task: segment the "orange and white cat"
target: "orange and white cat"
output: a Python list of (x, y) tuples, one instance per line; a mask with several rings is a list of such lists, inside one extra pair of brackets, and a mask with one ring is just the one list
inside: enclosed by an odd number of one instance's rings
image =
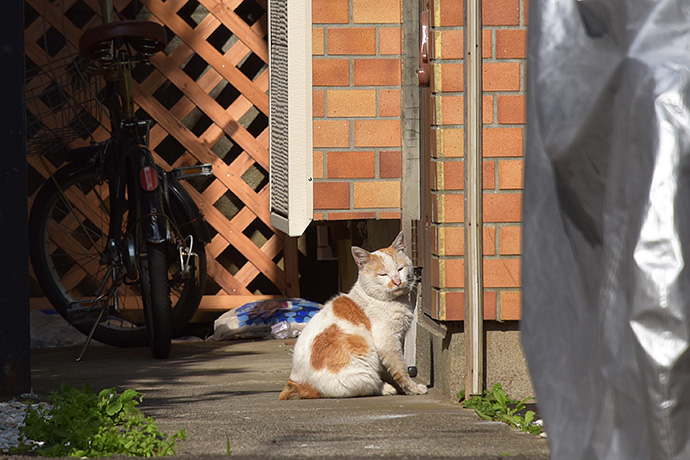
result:
[(403, 235), (401, 231), (391, 246), (371, 253), (358, 247), (352, 247), (352, 253), (359, 270), (358, 280), (348, 294), (341, 294), (327, 302), (323, 309), (310, 320), (298, 338), (294, 350), (292, 371), (279, 399), (337, 398), (374, 395), (391, 395), (401, 392), (407, 394), (427, 394), (427, 387), (412, 381), (408, 374), (403, 357), (403, 340), (413, 318), (413, 309), (410, 294), (415, 282), (414, 270), (410, 260), (406, 255)]

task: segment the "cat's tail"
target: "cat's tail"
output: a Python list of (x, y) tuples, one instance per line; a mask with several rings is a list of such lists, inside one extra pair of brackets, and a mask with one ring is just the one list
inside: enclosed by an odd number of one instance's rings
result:
[(302, 399), (314, 399), (323, 398), (319, 391), (307, 383), (299, 383), (289, 379), (279, 396), (279, 400)]

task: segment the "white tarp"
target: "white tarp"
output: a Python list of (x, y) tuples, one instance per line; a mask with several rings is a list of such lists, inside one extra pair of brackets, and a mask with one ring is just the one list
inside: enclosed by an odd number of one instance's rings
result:
[(690, 459), (690, 271), (684, 261), (690, 259), (690, 0), (530, 0), (527, 82), (528, 118), (524, 206), (523, 313), (523, 343), (554, 459), (575, 460)]

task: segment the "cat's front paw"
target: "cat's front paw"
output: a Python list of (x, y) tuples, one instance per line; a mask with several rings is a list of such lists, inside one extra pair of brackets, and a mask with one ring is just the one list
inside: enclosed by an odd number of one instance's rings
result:
[(428, 389), (426, 385), (422, 384), (416, 384), (412, 389), (412, 394), (422, 395), (428, 393)]

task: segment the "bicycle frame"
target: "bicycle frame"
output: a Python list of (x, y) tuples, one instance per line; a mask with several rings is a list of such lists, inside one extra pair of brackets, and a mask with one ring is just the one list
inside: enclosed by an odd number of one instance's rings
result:
[[(131, 215), (141, 212), (136, 225), (141, 225), (146, 240), (153, 243), (160, 243), (170, 238), (169, 224), (164, 212), (167, 186), (165, 174), (160, 174), (150, 151), (146, 145), (148, 139), (139, 132), (142, 126), (148, 127), (149, 121), (136, 122), (132, 95), (131, 64), (127, 51), (118, 51), (113, 64), (106, 75), (106, 105), (110, 114), (114, 141), (107, 144), (105, 155), (105, 172), (109, 177), (111, 204), (111, 219), (108, 238), (117, 242), (123, 238), (121, 224), (124, 218), (126, 197), (131, 197), (128, 201)], [(134, 234), (134, 228), (128, 228), (128, 232)]]

